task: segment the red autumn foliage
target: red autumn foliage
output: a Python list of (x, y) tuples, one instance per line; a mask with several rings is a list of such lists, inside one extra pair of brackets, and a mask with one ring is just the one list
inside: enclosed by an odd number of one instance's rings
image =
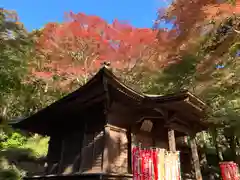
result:
[(213, 0), (177, 0), (168, 7), (159, 12), (159, 20), (164, 20), (170, 22), (175, 26), (170, 30), (161, 28), (157, 29), (157, 23), (154, 24), (154, 30), (147, 28), (135, 28), (126, 23), (116, 20), (111, 24), (96, 16), (89, 16), (82, 13), (75, 14), (71, 13), (66, 13), (67, 21), (61, 24), (55, 23), (50, 23), (42, 30), (42, 34), (37, 43), (39, 54), (43, 55), (41, 59), (43, 64), (42, 69), (32, 70), (36, 76), (45, 79), (57, 74), (62, 76), (65, 75), (69, 78), (75, 78), (83, 75), (87, 76), (98, 69), (104, 61), (110, 61), (113, 68), (117, 69), (128, 70), (138, 65), (145, 65), (157, 68), (181, 61), (181, 54), (195, 47), (193, 44), (197, 41), (206, 25), (213, 19), (218, 20), (230, 15), (239, 12), (239, 5), (240, 0), (237, 1), (235, 6), (225, 3), (220, 4)]
[[(203, 35), (208, 32), (212, 32), (213, 29), (218, 27), (219, 23), (223, 21), (227, 17), (239, 14), (240, 12), (240, 0), (236, 0), (234, 5), (231, 4), (224, 0), (220, 1), (212, 0), (175, 0), (171, 5), (164, 9), (162, 7), (159, 11), (159, 14), (154, 24), (154, 29), (157, 29), (160, 22), (166, 22), (172, 24), (172, 27), (170, 31), (166, 31), (159, 33), (158, 38), (161, 43), (164, 42), (164, 43), (161, 47), (161, 53), (159, 57), (162, 61), (165, 66), (169, 66), (169, 64), (173, 64), (180, 62), (184, 54), (188, 54), (192, 52), (197, 52), (199, 47), (199, 42), (201, 42)], [(205, 62), (210, 61), (213, 63), (213, 59), (219, 57), (218, 56), (210, 58)], [(167, 38), (167, 42), (162, 40)], [(161, 27), (159, 30), (162, 31)]]
[(160, 14), (157, 20), (158, 23), (162, 20), (172, 23), (173, 25), (172, 33), (168, 35), (171, 36), (171, 46), (174, 51), (178, 52), (182, 49), (186, 49), (186, 47), (190, 47), (195, 40), (200, 36), (205, 26), (210, 24), (208, 22), (213, 21), (217, 22), (227, 16), (231, 16), (231, 15), (240, 13), (240, 0), (236, 0), (235, 5), (232, 5), (223, 0), (224, 1), (208, 0), (176, 0), (166, 9), (161, 9), (159, 12)]
[[(43, 66), (39, 71), (47, 73), (46, 77), (49, 77), (49, 71), (55, 72), (55, 74), (71, 76), (86, 75), (90, 74), (98, 69), (104, 61), (110, 62), (112, 68), (121, 69), (131, 69), (134, 65), (143, 63), (151, 58), (155, 48), (159, 47), (157, 39), (156, 39), (158, 31), (147, 28), (135, 28), (126, 23), (114, 20), (112, 24), (109, 24), (98, 16), (89, 16), (82, 13), (75, 14), (73, 13), (67, 13), (67, 21), (61, 24), (54, 23), (50, 23), (46, 25), (42, 32), (42, 34), (37, 43), (38, 54), (42, 54)], [(37, 77), (39, 74), (35, 69), (34, 72)], [(40, 73), (42, 78), (42, 73)]]

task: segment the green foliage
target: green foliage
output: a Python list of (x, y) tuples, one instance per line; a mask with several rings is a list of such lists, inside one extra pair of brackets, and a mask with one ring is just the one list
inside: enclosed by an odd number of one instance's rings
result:
[(233, 32), (232, 25), (233, 27), (234, 21), (234, 17), (230, 17), (228, 18), (218, 25), (217, 26), (215, 29), (205, 36), (204, 40), (202, 43), (201, 50), (204, 54), (213, 53), (211, 52), (215, 53), (216, 49), (220, 46), (224, 44), (226, 44), (226, 42), (224, 43), (222, 42), (226, 41), (226, 39), (230, 37)]
[(227, 2), (233, 5), (236, 5), (236, 0), (226, 0)]
[(11, 165), (10, 165), (6, 159), (2, 158), (0, 160), (0, 180), (18, 180), (22, 179), (22, 178), (25, 174), (25, 172), (15, 167), (17, 166)]
[(229, 48), (229, 52), (233, 58), (234, 56), (235, 58), (236, 54), (240, 48), (240, 42), (236, 42)]
[(48, 148), (48, 144), (49, 138), (47, 137), (43, 137), (39, 135), (35, 134), (36, 135), (29, 137), (31, 138), (28, 138), (25, 144), (23, 144), (22, 148), (27, 149), (31, 149), (32, 151), (32, 153), (33, 157), (38, 158), (45, 157), (47, 154)]
[(23, 25), (17, 22), (17, 17), (16, 13), (1, 9), (0, 12), (0, 149), (1, 157), (7, 157), (2, 161), (0, 168), (0, 179), (4, 179), (14, 180), (22, 178), (22, 171), (17, 169), (19, 168), (14, 165), (8, 163), (8, 158), (14, 157), (14, 159), (22, 157), (28, 157), (37, 158), (45, 156), (47, 151), (48, 138), (37, 136), (29, 137), (19, 132), (14, 131), (7, 125), (7, 120), (21, 116), (27, 116), (44, 107), (60, 97), (62, 95), (57, 91), (48, 90), (46, 93), (45, 84), (40, 82), (32, 81), (29, 71), (30, 65), (34, 59), (33, 54), (34, 50), (33, 41), (35, 37), (33, 34), (28, 34)]
[(6, 133), (2, 132), (1, 139), (0, 145), (1, 149), (16, 148), (22, 147), (26, 142), (27, 140), (27, 138), (21, 134), (17, 132), (12, 132), (11, 134), (7, 135)]
[(29, 34), (27, 32), (22, 24), (16, 22), (15, 19), (10, 19), (7, 15), (8, 11), (4, 10), (5, 11), (0, 11), (1, 20), (0, 21), (0, 117), (7, 119), (16, 117), (21, 116), (26, 116), (47, 105), (61, 96), (61, 93), (55, 90), (46, 92), (45, 88), (46, 84), (42, 82), (37, 81), (33, 81), (30, 72), (29, 73), (30, 66), (34, 60), (34, 48), (33, 43), (35, 36), (38, 36), (39, 32)]
[(198, 60), (199, 62), (198, 57), (190, 54), (183, 56), (181, 62), (174, 64), (171, 65), (165, 69), (159, 72), (151, 77), (151, 81), (145, 82), (149, 84), (148, 89), (144, 89), (147, 93), (158, 94), (164, 94), (171, 93), (187, 89), (189, 89), (193, 88), (193, 82), (195, 81), (196, 71), (196, 67)]
[(32, 45), (31, 41), (28, 37), (27, 32), (22, 25), (16, 22), (14, 18), (13, 19), (9, 18), (9, 11), (1, 10), (0, 13), (0, 72), (0, 116), (5, 117), (8, 110), (7, 108), (13, 105), (9, 102), (15, 100), (22, 88), (22, 81), (26, 75), (27, 71), (28, 58), (30, 57)]

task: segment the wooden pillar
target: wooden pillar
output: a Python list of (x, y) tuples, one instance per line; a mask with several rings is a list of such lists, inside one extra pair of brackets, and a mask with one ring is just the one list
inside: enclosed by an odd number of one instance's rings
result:
[(128, 173), (131, 174), (132, 174), (132, 134), (131, 129), (130, 127), (127, 131), (127, 135), (128, 145), (127, 144), (128, 152), (127, 150), (128, 154), (127, 156), (128, 162)]
[(201, 171), (199, 159), (197, 147), (195, 138), (193, 135), (190, 140), (192, 155), (193, 162), (195, 171), (196, 180), (202, 180), (202, 176)]
[(106, 125), (104, 129), (104, 146), (103, 155), (102, 166), (101, 164), (102, 168), (102, 172), (108, 172), (110, 163), (109, 160), (109, 147), (110, 131), (110, 127)]
[(84, 122), (83, 133), (83, 138), (81, 144), (81, 148), (80, 159), (80, 163), (79, 172), (83, 173), (81, 172), (83, 172), (85, 167), (83, 166), (85, 166), (84, 162), (85, 163), (84, 159), (86, 150), (85, 151), (86, 146), (85, 148), (88, 139), (87, 134), (87, 122)]
[(63, 160), (64, 156), (65, 144), (65, 137), (62, 137), (61, 152), (60, 160), (58, 170), (58, 174), (61, 174), (63, 170)]
[(169, 150), (173, 152), (176, 152), (176, 148), (175, 135), (174, 130), (170, 129), (168, 131), (168, 136), (169, 146)]

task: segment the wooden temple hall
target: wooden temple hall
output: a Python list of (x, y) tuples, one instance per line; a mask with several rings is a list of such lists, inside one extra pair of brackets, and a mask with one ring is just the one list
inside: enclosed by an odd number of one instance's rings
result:
[[(132, 166), (132, 146), (141, 144), (142, 147), (155, 147), (168, 149), (170, 151), (180, 151), (181, 157), (181, 170), (189, 171), (185, 166), (189, 166), (195, 171), (197, 180), (202, 179), (197, 148), (194, 138), (196, 133), (207, 129), (207, 124), (203, 122), (205, 104), (195, 96), (188, 92), (183, 92), (165, 96), (140, 94), (123, 84), (119, 80), (107, 67), (102, 67), (96, 75), (83, 86), (77, 90), (47, 107), (27, 118), (13, 124), (13, 127), (19, 129), (30, 132), (46, 135), (50, 137), (48, 153), (46, 160), (46, 169), (43, 174), (32, 177), (25, 177), (25, 179), (44, 179), (48, 180), (75, 179), (133, 179)], [(191, 145), (188, 151), (183, 151), (182, 147), (177, 144), (175, 140), (186, 135), (191, 137)], [(190, 160), (186, 160), (188, 155)]]

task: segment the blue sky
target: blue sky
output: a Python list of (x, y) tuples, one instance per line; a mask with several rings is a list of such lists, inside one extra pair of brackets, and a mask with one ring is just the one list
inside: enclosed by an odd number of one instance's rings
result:
[(20, 18), (20, 21), (24, 23), (26, 28), (30, 31), (34, 29), (43, 27), (46, 23), (51, 22), (60, 22), (63, 20), (64, 12), (72, 11), (76, 13), (81, 12), (91, 15), (97, 15), (110, 22), (115, 18), (122, 20), (127, 21), (131, 24), (137, 27), (152, 27), (153, 22), (156, 18), (156, 13), (158, 8), (161, 7), (166, 6), (165, 0), (0, 0), (0, 7), (7, 9), (16, 10)]

